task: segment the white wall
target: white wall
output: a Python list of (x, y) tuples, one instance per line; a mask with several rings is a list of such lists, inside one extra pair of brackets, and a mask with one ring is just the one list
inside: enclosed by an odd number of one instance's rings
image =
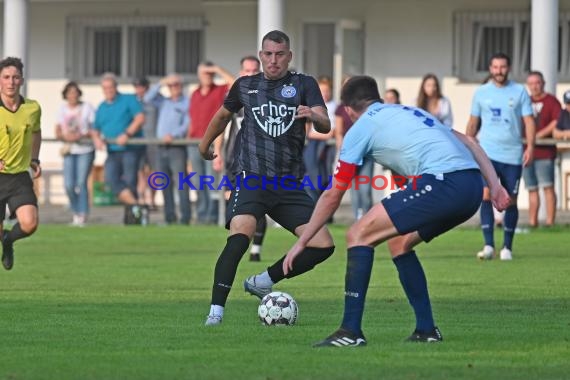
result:
[[(291, 36), (294, 55), (293, 66), (301, 69), (302, 22), (322, 20), (327, 21), (345, 19), (363, 21), (365, 30), (365, 72), (378, 80), (381, 88), (395, 87), (400, 90), (403, 102), (410, 104), (416, 96), (421, 78), (428, 71), (440, 76), (444, 93), (452, 102), (456, 129), (463, 131), (469, 114), (471, 97), (478, 84), (460, 82), (453, 74), (453, 12), (460, 10), (530, 10), (530, 0), (401, 0), (310, 0), (286, 0), (285, 5), (285, 31)], [(206, 3), (200, 0), (175, 0), (149, 1), (133, 0), (111, 1), (33, 1), (30, 10), (31, 34), (28, 91), (29, 96), (41, 102), (44, 111), (42, 119), (45, 136), (52, 136), (56, 110), (61, 102), (60, 92), (65, 82), (65, 20), (68, 15), (95, 14), (122, 14), (175, 15), (180, 13), (204, 16), (207, 23), (205, 34), (206, 49), (205, 57), (237, 74), (240, 56), (257, 52), (257, 6), (255, 1), (236, 2), (222, 1)], [(40, 158), (48, 165), (60, 165), (56, 147), (45, 144)], [(102, 100), (98, 85), (84, 85), (84, 99), (96, 105)], [(564, 91), (570, 88), (570, 82), (557, 85), (556, 95), (560, 99)], [(560, 0), (560, 10), (570, 10), (570, 0)], [(124, 85), (120, 90), (131, 91), (131, 85)]]

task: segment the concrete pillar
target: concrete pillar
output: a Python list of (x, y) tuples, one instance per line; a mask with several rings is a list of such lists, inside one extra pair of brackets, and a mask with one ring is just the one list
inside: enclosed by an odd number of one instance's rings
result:
[(555, 94), (557, 81), (558, 63), (558, 37), (559, 15), (559, 0), (531, 0), (531, 70), (536, 70), (541, 71), (544, 75), (546, 84), (545, 91)]
[(258, 0), (258, 50), (261, 49), (261, 44), (263, 36), (271, 30), (283, 30), (284, 26), (284, 6), (285, 0)]
[[(28, 16), (29, 0), (4, 0), (4, 28), (3, 33), (4, 37), (3, 44), (3, 56), (7, 57), (11, 56), (21, 58), (24, 65), (24, 77), (27, 78), (27, 69), (30, 63), (28, 60), (29, 33)], [(25, 84), (21, 91), (25, 94)]]

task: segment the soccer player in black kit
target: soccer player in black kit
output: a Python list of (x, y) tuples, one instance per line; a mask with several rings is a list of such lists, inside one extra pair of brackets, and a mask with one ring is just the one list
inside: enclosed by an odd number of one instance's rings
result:
[[(305, 122), (310, 121), (318, 132), (326, 133), (330, 132), (330, 120), (316, 80), (309, 76), (288, 71), (288, 67), (292, 57), (289, 38), (285, 33), (276, 30), (268, 33), (262, 38), (262, 46), (259, 56), (263, 69), (263, 73), (238, 78), (232, 87), (223, 105), (213, 117), (199, 146), (203, 159), (211, 160), (219, 154), (211, 148), (213, 141), (222, 133), (234, 114), (243, 108), (244, 118), (236, 142), (232, 172), (236, 174), (237, 180), (247, 181), (233, 189), (228, 206), (226, 227), (230, 231), (227, 242), (216, 263), (210, 311), (205, 324), (209, 326), (218, 325), (222, 322), (225, 304), (233, 283), (239, 262), (246, 251), (255, 232), (257, 220), (268, 215), (286, 229), (299, 237), (310, 218), (314, 207), (314, 202), (301, 186), (301, 180), (305, 171), (303, 165), (302, 152), (305, 140)], [(306, 249), (295, 260), (293, 270), (285, 275), (283, 271), (284, 256), (261, 274), (247, 279), (244, 284), (245, 290), (259, 297), (271, 292), (272, 285), (285, 278), (291, 278), (308, 271), (332, 255), (334, 249), (332, 237), (324, 226), (308, 244)]]

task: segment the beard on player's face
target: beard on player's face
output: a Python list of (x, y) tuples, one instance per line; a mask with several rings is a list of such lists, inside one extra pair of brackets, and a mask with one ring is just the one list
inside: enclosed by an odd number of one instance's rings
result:
[(506, 82), (508, 78), (508, 73), (505, 74), (501, 73), (494, 73), (492, 76), (493, 80), (497, 83), (501, 83), (501, 84)]

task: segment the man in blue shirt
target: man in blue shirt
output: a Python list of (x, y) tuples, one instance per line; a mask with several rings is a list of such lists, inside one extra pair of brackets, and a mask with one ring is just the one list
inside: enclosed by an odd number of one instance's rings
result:
[[(189, 99), (183, 95), (183, 81), (180, 75), (172, 74), (162, 79), (158, 84), (152, 86), (145, 95), (144, 101), (153, 103), (159, 110), (157, 129), (157, 138), (163, 141), (163, 145), (158, 146), (158, 170), (167, 174), (174, 183), (163, 190), (165, 220), (168, 225), (177, 221), (173, 188), (178, 188), (178, 173), (188, 174), (186, 169), (187, 155), (186, 145), (172, 145), (173, 140), (186, 137), (189, 124)], [(184, 186), (179, 192), (180, 224), (190, 224), (191, 214), (191, 209), (188, 186)], [(171, 97), (165, 97), (160, 94), (161, 86), (167, 86)]]
[(375, 246), (386, 240), (403, 288), (416, 316), (416, 327), (408, 342), (437, 342), (443, 339), (433, 319), (425, 274), (413, 248), (422, 241), (427, 242), (470, 218), (480, 206), (483, 188), (481, 173), (488, 182), (495, 206), (499, 209), (506, 207), (509, 201), (508, 193), (500, 184), (490, 162), (476, 140), (454, 131), (421, 109), (399, 105), (382, 103), (375, 80), (366, 76), (354, 76), (343, 86), (341, 100), (354, 124), (346, 135), (342, 145), (332, 187), (321, 195), (309, 222), (297, 242), (288, 253), (283, 263), (283, 269), (286, 274), (299, 264), (297, 257), (311, 239), (337, 209), (364, 158), (371, 157), (376, 162), (414, 180), (386, 197), (350, 227), (347, 233), (348, 256), (345, 283), (345, 303), (344, 316), (340, 329), (316, 345), (318, 347), (334, 346), (338, 347), (366, 345), (361, 327), (365, 298), (371, 274)]
[[(108, 73), (102, 76), (101, 85), (105, 99), (99, 106), (96, 112), (92, 136), (96, 147), (99, 151), (107, 147), (107, 158), (105, 164), (105, 180), (120, 202), (126, 206), (126, 220), (130, 211), (136, 218), (140, 218), (141, 209), (138, 205), (137, 184), (137, 177), (140, 160), (145, 147), (141, 145), (127, 145), (130, 138), (135, 137), (142, 137), (141, 128), (145, 119), (142, 107), (134, 94), (120, 94), (117, 89), (117, 81), (114, 74)], [(117, 143), (106, 145), (104, 139), (115, 139)]]
[[(498, 53), (491, 57), (489, 68), (490, 76), (489, 82), (479, 87), (475, 93), (472, 103), (471, 115), (467, 124), (466, 135), (473, 137), (477, 136), (482, 148), (490, 159), (501, 182), (509, 193), (511, 199), (510, 206), (506, 209), (503, 223), (504, 233), (503, 247), (500, 252), (500, 260), (512, 260), (512, 244), (519, 214), (517, 204), (518, 191), (523, 165), (527, 166), (533, 159), (535, 134), (535, 125), (531, 101), (524, 86), (508, 79), (510, 67), (510, 59), (506, 54)], [(494, 216), (488, 188), (485, 187), (480, 213), (481, 217), (481, 224), (485, 242), (485, 246), (477, 255), (478, 259), (487, 260), (491, 259), (495, 256), (494, 241)], [(523, 151), (521, 120), (524, 124), (527, 140), (527, 148)]]

